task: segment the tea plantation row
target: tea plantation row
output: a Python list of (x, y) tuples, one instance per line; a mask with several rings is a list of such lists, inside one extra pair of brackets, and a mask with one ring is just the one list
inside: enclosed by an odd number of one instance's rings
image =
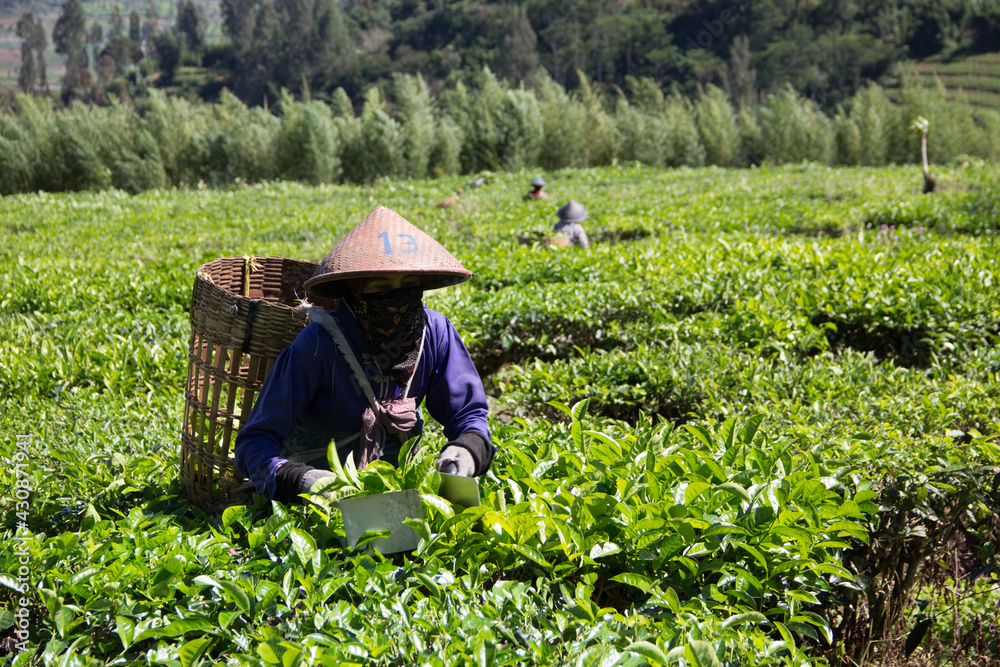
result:
[[(10, 664), (634, 664), (834, 664), (901, 660), (907, 649), (941, 655), (963, 664), (997, 653), (993, 586), (1000, 423), (1000, 292), (997, 288), (997, 172), (987, 164), (939, 172), (943, 191), (927, 198), (913, 169), (832, 169), (808, 164), (777, 169), (664, 171), (624, 166), (547, 174), (552, 203), (521, 203), (530, 174), (498, 174), (447, 212), (432, 208), (457, 182), (381, 182), (370, 188), (264, 185), (234, 190), (20, 196), (5, 198), (0, 225), (8, 240), (0, 249), (0, 443), (4, 540), (0, 549), (0, 659)], [(417, 552), (388, 560), (341, 549), (339, 514), (320, 503), (301, 508), (258, 503), (209, 518), (180, 498), (176, 480), (191, 286), (198, 265), (220, 256), (271, 254), (317, 260), (375, 205), (390, 205), (444, 243), (476, 274), (467, 284), (425, 296), (457, 324), (491, 394), (498, 459), (483, 482), (484, 506), (463, 512), (435, 496), (437, 477), (424, 463), (401, 473), (377, 466), (361, 474), (372, 490), (409, 475), (424, 490), (428, 517)], [(587, 205), (592, 248), (559, 250), (517, 243), (517, 234), (547, 231), (559, 204), (571, 197)], [(17, 434), (30, 434), (27, 461), (18, 454)], [(432, 430), (423, 446), (438, 448), (443, 436)]]

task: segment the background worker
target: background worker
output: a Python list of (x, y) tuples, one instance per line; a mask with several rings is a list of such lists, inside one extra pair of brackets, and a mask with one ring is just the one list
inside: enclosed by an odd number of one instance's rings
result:
[(523, 196), (523, 201), (532, 201), (536, 200), (547, 201), (551, 197), (546, 193), (542, 192), (542, 188), (547, 184), (541, 177), (537, 177), (531, 182), (532, 190)]
[(579, 223), (586, 218), (588, 214), (585, 208), (579, 203), (572, 199), (559, 209), (557, 213), (559, 220), (553, 227), (554, 231), (566, 234), (570, 237), (570, 242), (575, 245), (585, 248), (589, 247), (589, 241), (583, 226)]
[(455, 193), (446, 197), (436, 204), (435, 203), (434, 208), (445, 209), (455, 208), (458, 204), (463, 193), (463, 188), (460, 187), (456, 189)]
[(400, 448), (407, 440), (422, 433), (423, 419), (419, 406), (423, 400), (430, 414), (441, 424), (448, 442), (437, 457), (439, 470), (470, 477), (486, 473), (495, 454), (487, 424), (488, 405), (480, 377), (458, 333), (445, 315), (422, 306), (423, 291), (461, 283), (472, 274), (436, 241), (388, 208), (378, 207), (348, 233), (326, 257), (305, 285), (309, 294), (343, 298), (334, 311), (310, 308), (311, 322), (278, 357), (235, 444), (236, 466), (253, 482), (258, 493), (286, 503), (294, 502), (318, 480), (331, 475), (326, 452), (332, 440), (342, 461), (352, 453), (359, 469), (378, 459), (397, 465)]

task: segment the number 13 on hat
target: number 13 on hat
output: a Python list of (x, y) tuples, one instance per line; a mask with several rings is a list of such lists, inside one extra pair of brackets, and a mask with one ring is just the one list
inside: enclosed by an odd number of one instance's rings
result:
[[(396, 234), (397, 238), (402, 238), (402, 248), (399, 252), (405, 253), (416, 252), (418, 248), (415, 237), (409, 234)], [(388, 232), (384, 231), (377, 235), (376, 237), (382, 239), (384, 247), (384, 254), (392, 254), (392, 248), (390, 244)]]

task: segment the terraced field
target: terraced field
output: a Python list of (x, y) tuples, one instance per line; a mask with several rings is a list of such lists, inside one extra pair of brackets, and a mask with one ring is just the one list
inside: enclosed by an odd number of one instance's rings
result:
[(953, 62), (921, 62), (912, 70), (922, 78), (931, 79), (937, 77), (952, 94), (963, 94), (972, 105), (996, 109), (1000, 108), (1000, 52), (973, 56)]

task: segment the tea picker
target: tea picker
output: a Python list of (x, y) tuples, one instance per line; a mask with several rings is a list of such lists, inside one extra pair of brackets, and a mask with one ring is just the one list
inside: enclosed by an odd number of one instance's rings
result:
[(456, 189), (455, 193), (446, 197), (435, 205), (434, 208), (443, 209), (449, 209), (454, 208), (458, 205), (464, 190), (460, 187)]
[(423, 291), (462, 283), (472, 274), (442, 246), (393, 210), (379, 206), (347, 234), (326, 257), (304, 287), (315, 297), (340, 297), (340, 303), (330, 312), (317, 307), (309, 310), (311, 322), (275, 360), (248, 419), (235, 440), (236, 466), (252, 481), (258, 493), (286, 503), (295, 502), (319, 480), (330, 476), (326, 452), (332, 441), (342, 462), (352, 453), (359, 469), (378, 459), (397, 465), (402, 444), (423, 432), (421, 401), (440, 424), (448, 441), (438, 456), (437, 469), (469, 478), (487, 472), (495, 453), (487, 425), (487, 402), (481, 379), (457, 331), (446, 316), (422, 305)]
[(541, 188), (545, 187), (546, 183), (540, 176), (531, 181), (532, 190), (521, 198), (525, 201), (548, 201), (550, 197), (547, 193), (543, 192)]
[(572, 199), (559, 209), (557, 213), (559, 220), (553, 227), (554, 231), (565, 234), (569, 236), (570, 243), (585, 248), (589, 247), (589, 241), (583, 226), (578, 223), (586, 218), (588, 214), (585, 208), (579, 203)]

